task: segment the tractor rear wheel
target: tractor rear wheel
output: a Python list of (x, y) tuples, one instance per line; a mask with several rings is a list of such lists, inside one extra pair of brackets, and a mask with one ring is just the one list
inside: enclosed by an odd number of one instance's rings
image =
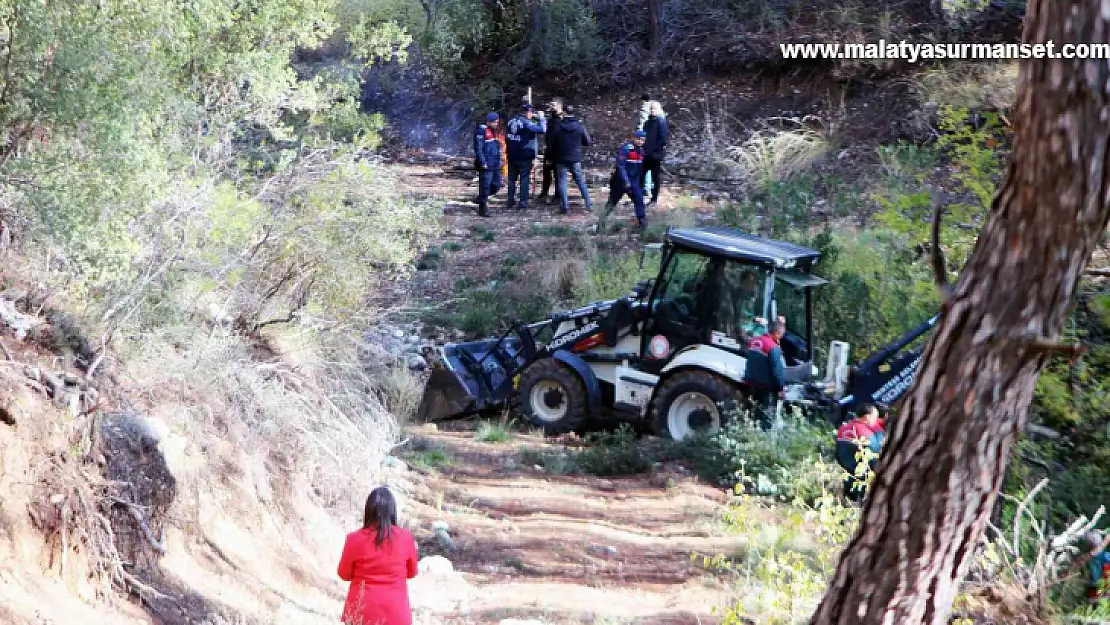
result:
[(696, 370), (677, 373), (663, 382), (652, 404), (654, 427), (659, 435), (678, 441), (702, 433), (712, 433), (718, 431), (727, 421), (728, 412), (742, 406), (746, 397), (744, 391), (737, 385), (715, 374), (705, 371)]
[(548, 434), (561, 434), (570, 432), (581, 425), (588, 415), (588, 399), (584, 383), (575, 371), (553, 358), (544, 358), (528, 367), (520, 376), (517, 393), (522, 411), (532, 424), (540, 427)]

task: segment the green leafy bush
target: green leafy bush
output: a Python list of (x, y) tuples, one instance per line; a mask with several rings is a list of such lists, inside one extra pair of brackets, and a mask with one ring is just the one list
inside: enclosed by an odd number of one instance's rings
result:
[(759, 422), (742, 413), (733, 415), (719, 432), (680, 443), (684, 455), (692, 460), (699, 477), (719, 484), (733, 485), (746, 479), (753, 492), (786, 500), (800, 499), (812, 502), (821, 492), (844, 479), (844, 472), (834, 462), (834, 437), (830, 427), (812, 423), (795, 414), (779, 429), (765, 430)]
[(626, 475), (642, 473), (650, 469), (655, 460), (641, 448), (635, 431), (627, 424), (621, 424), (617, 430), (610, 432), (589, 433), (584, 437), (588, 445), (573, 456), (575, 465), (583, 472), (593, 475), (604, 476)]

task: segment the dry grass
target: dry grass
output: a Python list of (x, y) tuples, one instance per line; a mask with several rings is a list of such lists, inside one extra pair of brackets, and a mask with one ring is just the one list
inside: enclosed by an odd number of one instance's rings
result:
[(827, 152), (829, 144), (822, 134), (809, 129), (783, 130), (766, 129), (753, 133), (743, 144), (729, 149), (741, 176), (748, 185), (757, 188), (763, 188), (773, 182), (782, 180), (802, 171)]
[(939, 106), (950, 106), (966, 108), (986, 108), (1005, 111), (1011, 107), (1014, 100), (1019, 64), (1013, 63), (991, 63), (942, 65), (925, 71), (915, 82), (913, 86), (922, 104), (933, 103)]
[(579, 292), (587, 276), (588, 270), (588, 264), (582, 260), (570, 259), (560, 259), (541, 262), (539, 269), (540, 283), (545, 292), (552, 294), (554, 301), (563, 302), (574, 299), (575, 294)]
[[(353, 346), (302, 343), (294, 365), (278, 359), (261, 362), (242, 341), (215, 333), (182, 337), (190, 329), (179, 328), (139, 337), (126, 361), (137, 391), (160, 403), (172, 406), (179, 418), (168, 425), (195, 446), (218, 440), (224, 444), (211, 446), (205, 467), (199, 467), (197, 478), (215, 483), (236, 478), (243, 466), (261, 462), (263, 470), (253, 472), (253, 487), (264, 501), (299, 487), (307, 488), (317, 503), (328, 509), (353, 510), (374, 484), (375, 470), (397, 439), (399, 425), (376, 395), (377, 385), (358, 365)], [(414, 392), (408, 379), (398, 374), (390, 392), (399, 406), (412, 406)]]
[(382, 400), (384, 407), (393, 417), (399, 430), (412, 421), (417, 413), (424, 389), (424, 380), (410, 370), (405, 362), (396, 365), (383, 374), (376, 375), (374, 381)]

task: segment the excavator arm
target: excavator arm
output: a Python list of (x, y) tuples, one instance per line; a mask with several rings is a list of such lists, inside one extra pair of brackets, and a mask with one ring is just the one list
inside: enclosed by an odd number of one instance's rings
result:
[(845, 394), (838, 401), (837, 417), (840, 421), (862, 403), (891, 406), (907, 392), (912, 384), (922, 356), (923, 345), (904, 351), (906, 347), (931, 330), (940, 317), (936, 315), (908, 332), (895, 341), (877, 351), (862, 362), (850, 369)]

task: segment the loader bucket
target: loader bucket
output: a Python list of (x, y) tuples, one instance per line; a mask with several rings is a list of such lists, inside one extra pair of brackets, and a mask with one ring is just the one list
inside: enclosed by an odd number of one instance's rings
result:
[(418, 409), (417, 417), (420, 422), (431, 422), (440, 421), (453, 417), (464, 416), (473, 412), (472, 407), (476, 402), (476, 398), (468, 390), (464, 384), (455, 373), (445, 368), (435, 368), (427, 381), (422, 399)]
[(432, 368), (417, 415), (419, 421), (430, 422), (462, 417), (502, 405), (511, 398), (515, 390), (514, 377), (529, 364), (535, 356), (535, 344), (525, 329), (519, 328), (517, 337), (507, 335), (501, 338), (445, 345), (429, 360)]

